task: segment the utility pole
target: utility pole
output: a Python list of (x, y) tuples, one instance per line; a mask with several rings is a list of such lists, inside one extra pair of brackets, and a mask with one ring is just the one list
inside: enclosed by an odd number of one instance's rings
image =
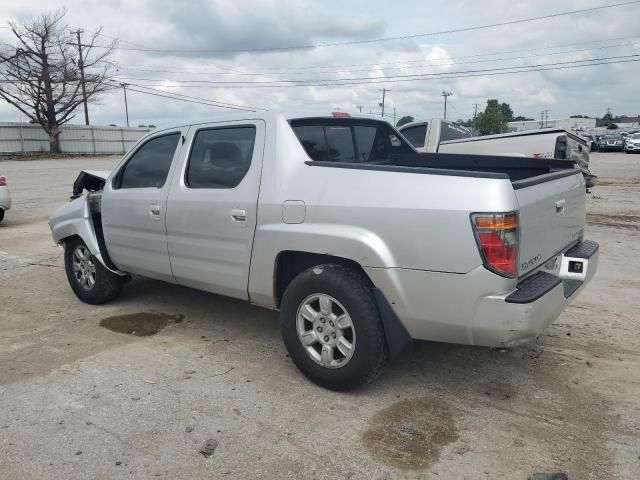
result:
[(381, 116), (384, 117), (385, 103), (385, 98), (386, 92), (390, 92), (392, 90), (384, 89), (384, 88), (380, 91), (382, 91), (382, 101), (380, 105), (381, 107)]
[(474, 109), (473, 118), (473, 126), (474, 132), (477, 128), (476, 123), (478, 109), (480, 105), (481, 104), (474, 103), (476, 104), (473, 104)]
[(442, 95), (444, 98), (444, 120), (446, 120), (447, 110), (447, 97), (448, 97), (454, 94), (453, 93), (448, 91), (444, 91), (443, 90)]
[(84, 111), (85, 117), (85, 123), (88, 127), (89, 123), (88, 108), (87, 101), (85, 80), (84, 71), (84, 65), (82, 53), (81, 33), (83, 33), (83, 29), (77, 29), (76, 31), (72, 31), (69, 33), (74, 34), (74, 32), (77, 36), (77, 43), (79, 58), (78, 62), (78, 66), (80, 70), (82, 92), (83, 96)]
[(396, 124), (396, 107), (394, 107), (393, 110), (394, 114), (393, 112), (393, 125), (395, 128)]
[(540, 128), (544, 128), (544, 110), (540, 112), (541, 115)]
[(128, 109), (127, 100), (126, 87), (130, 85), (127, 83), (121, 83), (119, 84), (123, 87), (125, 106), (126, 119), (126, 123), (127, 129), (129, 126), (129, 122)]
[(359, 105), (355, 107), (360, 111), (358, 112), (362, 113), (362, 110), (363, 106)]

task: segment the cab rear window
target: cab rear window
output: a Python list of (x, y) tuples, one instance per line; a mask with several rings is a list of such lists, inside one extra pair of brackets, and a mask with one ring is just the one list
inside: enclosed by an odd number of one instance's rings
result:
[(390, 163), (392, 154), (404, 152), (408, 147), (402, 143), (393, 130), (389, 128), (385, 129), (384, 125), (368, 124), (331, 124), (297, 125), (293, 123), (292, 128), (310, 158), (314, 161), (323, 161), (343, 163)]

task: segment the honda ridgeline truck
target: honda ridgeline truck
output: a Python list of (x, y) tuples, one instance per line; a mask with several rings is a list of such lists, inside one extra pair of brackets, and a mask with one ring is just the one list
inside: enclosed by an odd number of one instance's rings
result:
[(115, 298), (130, 275), (139, 275), (248, 301), (256, 305), (279, 310), (283, 339), (293, 361), (308, 378), (326, 388), (350, 390), (376, 378), (386, 361), (413, 339), (497, 347), (510, 346), (533, 338), (552, 322), (594, 276), (598, 262), (598, 244), (583, 238), (585, 225), (585, 180), (574, 162), (481, 155), (418, 153), (389, 123), (368, 118), (286, 117), (281, 114), (249, 113), (155, 130), (139, 141), (110, 172), (83, 171), (75, 182), (73, 199), (54, 213), (49, 222), (55, 242), (64, 245), (66, 276), (75, 294), (84, 302), (97, 305)]

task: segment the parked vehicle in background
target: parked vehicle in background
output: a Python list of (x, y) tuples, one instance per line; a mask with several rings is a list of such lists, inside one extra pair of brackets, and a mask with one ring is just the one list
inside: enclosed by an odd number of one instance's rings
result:
[(610, 151), (624, 151), (624, 145), (623, 136), (619, 133), (609, 133), (603, 135), (598, 142), (598, 149), (603, 152)]
[(596, 151), (598, 150), (597, 143), (597, 137), (594, 135), (587, 135), (583, 138), (585, 138), (588, 144), (590, 153), (591, 152)]
[(587, 188), (594, 187), (597, 177), (589, 172), (589, 146), (586, 140), (563, 129), (539, 129), (521, 132), (515, 132), (474, 137), (469, 130), (454, 123), (435, 118), (428, 122), (413, 122), (402, 126), (398, 129), (412, 145), (420, 152), (457, 153), (480, 155), (502, 155), (514, 157), (520, 156), (546, 159), (569, 160), (578, 164), (584, 174)]
[(75, 294), (86, 303), (99, 304), (117, 297), (128, 274), (136, 274), (245, 300), (264, 307), (280, 310), (282, 337), (293, 361), (309, 379), (329, 389), (348, 390), (375, 379), (388, 358), (399, 352), (412, 338), (487, 346), (508, 346), (532, 339), (554, 319), (594, 275), (598, 261), (598, 243), (583, 240), (585, 221), (585, 179), (573, 162), (484, 155), (417, 153), (387, 121), (357, 118), (304, 117), (254, 112), (216, 118), (208, 123), (185, 124), (154, 131), (139, 141), (111, 172), (82, 172), (74, 184), (74, 199), (54, 213), (49, 222), (55, 242), (64, 244), (66, 276)]
[(0, 174), (0, 223), (4, 218), (5, 212), (11, 208), (11, 199), (6, 177)]
[(640, 152), (640, 133), (635, 133), (628, 136), (626, 142), (625, 149), (626, 153), (635, 153)]

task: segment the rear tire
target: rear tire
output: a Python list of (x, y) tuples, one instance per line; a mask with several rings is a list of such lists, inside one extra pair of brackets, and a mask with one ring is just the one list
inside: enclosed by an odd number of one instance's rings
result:
[(0, 209), (0, 224), (3, 221), (5, 213), (4, 209)]
[(282, 334), (287, 349), (293, 361), (305, 376), (318, 385), (332, 390), (343, 391), (353, 390), (376, 379), (384, 366), (388, 357), (383, 325), (369, 284), (362, 274), (354, 270), (336, 265), (319, 265), (302, 272), (288, 286), (283, 296), (280, 314)]
[(108, 270), (92, 255), (84, 242), (78, 237), (65, 242), (65, 270), (70, 286), (78, 298), (86, 303), (95, 305), (105, 303), (115, 298), (120, 292), (124, 282), (124, 278)]

